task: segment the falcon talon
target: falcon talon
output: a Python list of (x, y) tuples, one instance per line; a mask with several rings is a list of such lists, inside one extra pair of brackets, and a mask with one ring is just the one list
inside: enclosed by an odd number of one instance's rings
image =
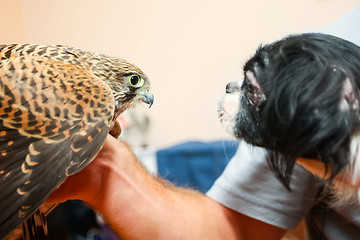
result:
[(121, 128), (120, 124), (119, 124), (118, 120), (114, 120), (116, 121), (113, 121), (113, 123), (109, 132), (109, 134), (115, 138), (116, 139), (118, 139), (121, 134), (122, 129)]

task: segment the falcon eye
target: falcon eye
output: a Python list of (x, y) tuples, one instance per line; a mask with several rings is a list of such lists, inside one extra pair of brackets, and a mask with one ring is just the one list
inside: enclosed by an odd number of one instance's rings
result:
[(135, 74), (131, 75), (129, 78), (129, 82), (132, 87), (136, 87), (137, 88), (142, 86), (144, 82), (143, 79), (139, 76)]

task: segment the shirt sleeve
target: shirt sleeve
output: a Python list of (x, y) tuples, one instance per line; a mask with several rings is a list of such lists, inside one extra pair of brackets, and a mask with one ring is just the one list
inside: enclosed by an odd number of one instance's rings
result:
[(314, 203), (319, 184), (315, 177), (305, 169), (299, 165), (295, 166), (290, 182), (291, 192), (286, 189), (270, 169), (266, 159), (266, 150), (251, 146), (244, 142), (241, 142), (235, 155), (230, 161), (222, 174), (207, 193), (207, 195), (227, 207), (243, 214), (270, 224), (286, 229), (291, 229), (296, 227), (300, 221), (307, 213)]

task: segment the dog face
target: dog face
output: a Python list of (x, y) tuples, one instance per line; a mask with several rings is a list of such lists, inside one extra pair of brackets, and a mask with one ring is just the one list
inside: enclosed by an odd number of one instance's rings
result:
[(302, 34), (287, 37), (279, 41), (260, 47), (249, 61), (244, 66), (244, 80), (240, 83), (231, 83), (227, 85), (225, 95), (220, 101), (218, 110), (220, 119), (236, 137), (254, 145), (266, 148), (269, 152), (269, 163), (286, 186), (293, 167), (298, 158), (310, 158), (322, 162), (333, 177), (343, 169), (350, 167), (353, 171), (356, 160), (360, 165), (360, 156), (359, 125), (360, 48), (354, 44), (333, 36), (321, 34)]

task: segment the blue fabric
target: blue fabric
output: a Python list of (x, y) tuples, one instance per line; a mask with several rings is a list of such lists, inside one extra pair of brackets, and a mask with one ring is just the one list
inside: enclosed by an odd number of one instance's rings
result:
[(228, 141), (220, 140), (222, 141), (206, 142), (198, 142), (200, 141), (187, 142), (157, 151), (158, 174), (159, 176), (168, 180), (178, 186), (194, 188), (204, 193), (209, 189), (217, 178), (222, 172), (227, 164), (234, 155), (239, 143), (238, 141)]

